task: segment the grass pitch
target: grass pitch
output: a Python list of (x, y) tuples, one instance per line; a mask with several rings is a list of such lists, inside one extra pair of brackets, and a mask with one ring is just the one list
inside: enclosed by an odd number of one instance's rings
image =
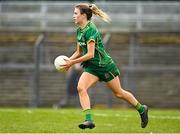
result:
[(94, 119), (96, 124), (96, 128), (91, 130), (90, 129), (82, 130), (77, 127), (79, 123), (81, 123), (84, 119), (83, 112), (79, 109), (24, 109), (4, 108), (0, 108), (0, 133), (180, 133), (180, 110), (159, 110), (149, 109), (149, 123), (147, 128), (143, 129), (140, 126), (140, 119), (138, 114), (136, 110), (130, 109), (97, 109), (93, 110)]

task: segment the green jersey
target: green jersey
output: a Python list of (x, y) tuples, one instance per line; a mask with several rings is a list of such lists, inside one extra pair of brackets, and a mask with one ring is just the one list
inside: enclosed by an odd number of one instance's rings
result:
[(95, 43), (95, 49), (94, 58), (91, 59), (83, 63), (83, 66), (88, 66), (93, 65), (95, 67), (105, 67), (109, 64), (113, 63), (113, 61), (111, 57), (109, 55), (105, 50), (104, 43), (103, 45), (102, 39), (99, 32), (98, 31), (94, 23), (90, 22), (82, 29), (79, 27), (77, 30), (77, 41), (80, 46), (81, 51), (82, 49), (82, 54), (85, 55), (88, 51), (87, 44), (91, 41), (93, 40)]

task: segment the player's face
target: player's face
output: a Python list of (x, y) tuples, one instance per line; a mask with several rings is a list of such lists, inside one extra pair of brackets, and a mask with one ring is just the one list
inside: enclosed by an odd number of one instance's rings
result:
[(81, 24), (85, 18), (85, 15), (80, 13), (80, 10), (77, 8), (74, 9), (73, 19), (76, 25), (77, 24)]

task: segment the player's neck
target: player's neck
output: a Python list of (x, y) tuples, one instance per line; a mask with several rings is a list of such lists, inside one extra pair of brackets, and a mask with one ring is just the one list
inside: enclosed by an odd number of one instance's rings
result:
[(81, 29), (84, 29), (89, 22), (89, 21), (86, 20), (84, 21), (80, 24), (79, 25)]

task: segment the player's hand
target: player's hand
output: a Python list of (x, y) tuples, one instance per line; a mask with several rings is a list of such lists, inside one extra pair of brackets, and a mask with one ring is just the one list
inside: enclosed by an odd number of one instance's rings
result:
[(68, 70), (73, 64), (72, 60), (66, 60), (66, 64), (63, 65), (64, 68), (67, 72)]

